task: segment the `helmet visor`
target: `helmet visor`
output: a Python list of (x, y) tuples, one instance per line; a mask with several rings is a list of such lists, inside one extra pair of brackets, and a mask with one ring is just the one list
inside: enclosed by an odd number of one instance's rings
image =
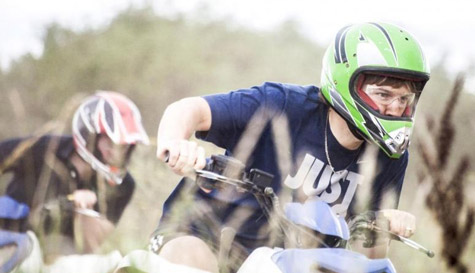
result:
[(356, 93), (361, 102), (362, 102), (366, 105), (368, 109), (373, 110), (372, 112), (376, 112), (378, 116), (385, 118), (403, 118), (412, 117), (414, 112), (418, 96), (414, 87), (409, 84), (400, 84), (396, 86), (389, 84), (369, 83), (365, 83), (363, 76), (358, 81)]
[(415, 99), (415, 93), (409, 92), (411, 93), (399, 94), (386, 88), (373, 85), (368, 85), (365, 91), (374, 102), (384, 106), (388, 106), (396, 102), (397, 103), (397, 107), (405, 109), (407, 107), (413, 106)]
[(398, 92), (391, 89), (383, 86), (371, 85), (367, 85), (364, 91), (367, 96), (362, 97), (363, 101), (367, 103), (374, 103), (377, 107), (378, 112), (383, 115), (387, 116), (402, 117), (406, 117), (411, 116), (415, 103), (416, 98), (416, 94), (412, 92), (407, 93), (403, 92)]

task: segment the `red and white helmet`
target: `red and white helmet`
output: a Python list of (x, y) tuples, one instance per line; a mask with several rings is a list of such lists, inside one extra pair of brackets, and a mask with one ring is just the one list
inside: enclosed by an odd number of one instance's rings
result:
[(98, 91), (96, 94), (86, 98), (75, 112), (72, 123), (72, 129), (75, 146), (78, 153), (83, 159), (91, 165), (93, 169), (100, 173), (109, 181), (120, 184), (124, 178), (125, 170), (102, 162), (95, 154), (97, 151), (96, 143), (98, 135), (106, 135), (114, 144), (120, 144), (131, 145), (141, 143), (147, 145), (149, 144), (149, 139), (142, 125), (140, 112), (134, 103), (124, 95), (110, 91)]

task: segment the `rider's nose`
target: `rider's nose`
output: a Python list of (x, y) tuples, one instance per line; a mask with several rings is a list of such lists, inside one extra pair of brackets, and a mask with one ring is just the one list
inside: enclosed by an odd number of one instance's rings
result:
[(381, 113), (384, 115), (389, 116), (399, 117), (402, 115), (404, 108), (403, 104), (397, 99), (396, 99), (390, 103), (391, 104), (385, 106), (384, 109), (381, 109)]

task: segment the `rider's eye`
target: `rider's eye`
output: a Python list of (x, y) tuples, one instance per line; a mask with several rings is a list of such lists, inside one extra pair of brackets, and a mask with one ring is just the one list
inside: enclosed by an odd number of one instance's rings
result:
[(387, 93), (383, 92), (377, 92), (376, 95), (382, 98), (388, 98), (389, 96)]

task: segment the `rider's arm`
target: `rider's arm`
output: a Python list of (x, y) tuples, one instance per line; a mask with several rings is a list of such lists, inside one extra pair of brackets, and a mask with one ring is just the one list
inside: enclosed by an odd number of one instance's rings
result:
[(157, 135), (157, 157), (162, 160), (168, 160), (168, 164), (174, 172), (181, 175), (185, 174), (194, 168), (202, 168), (205, 164), (205, 155), (202, 147), (198, 147), (195, 142), (190, 142), (189, 139), (196, 131), (208, 131), (211, 126), (211, 111), (207, 101), (200, 97), (192, 97), (180, 100), (168, 106), (165, 111), (160, 122)]
[[(383, 218), (388, 221), (388, 225), (385, 227), (380, 227), (400, 236), (405, 237), (411, 237), (415, 229), (415, 218), (412, 214), (399, 210), (389, 209), (387, 210), (383, 210), (378, 213)], [(370, 258), (376, 259), (379, 258), (385, 258), (389, 249), (390, 241), (386, 236), (382, 235), (381, 234), (381, 238), (377, 239), (375, 246), (368, 248), (363, 247), (363, 241), (357, 241), (352, 244), (352, 249), (365, 255)]]
[[(387, 162), (381, 169), (387, 170), (378, 174), (374, 180), (372, 187), (373, 194), (368, 207), (373, 211), (377, 211), (376, 215), (379, 223), (386, 223), (381, 228), (404, 237), (409, 237), (413, 235), (416, 227), (416, 219), (412, 214), (397, 209), (408, 162), (408, 152), (398, 160), (385, 161)], [(372, 248), (363, 248), (361, 245), (361, 251), (373, 258), (380, 258), (386, 256), (389, 246), (389, 240), (380, 240), (378, 244)]]
[(103, 217), (93, 217), (77, 213), (76, 212), (75, 216), (77, 223), (77, 228), (79, 228), (79, 234), (82, 235), (78, 238), (83, 241), (81, 242), (84, 253), (91, 253), (98, 249), (107, 237), (114, 229), (114, 224), (107, 219)]
[[(8, 139), (1, 142), (0, 143), (0, 175), (2, 172), (6, 172), (15, 168), (16, 164), (23, 153), (22, 154), (20, 150), (16, 151), (20, 144), (23, 143), (23, 139), (19, 138), (16, 138), (12, 139)], [(27, 148), (29, 147), (25, 147), (25, 149)]]
[(404, 181), (405, 173), (408, 163), (408, 153), (407, 153), (398, 160), (387, 161), (386, 165), (382, 167), (387, 170), (377, 176), (373, 185), (373, 196), (370, 205), (370, 209), (377, 212), (378, 218), (386, 220), (387, 224), (386, 228), (391, 232), (404, 237), (410, 237), (416, 229), (415, 221), (415, 217), (409, 213), (398, 209), (400, 194), (401, 194)]
[[(250, 120), (258, 110), (263, 109), (265, 113), (265, 118), (269, 118), (276, 113), (282, 112), (290, 91), (284, 85), (275, 83), (265, 83), (265, 84), (247, 89), (242, 89), (223, 94), (210, 95), (203, 98), (187, 98), (174, 103), (166, 109), (159, 126), (157, 142), (158, 147), (157, 156), (163, 160), (169, 152), (169, 166), (177, 173), (183, 175), (192, 167), (194, 160), (204, 167), (205, 162), (200, 160), (204, 155), (204, 151), (196, 148), (196, 144), (187, 140), (196, 132), (198, 138), (205, 140), (229, 151), (233, 151)], [(195, 152), (200, 156), (195, 160)], [(184, 152), (186, 158), (181, 157)]]
[(162, 117), (158, 130), (158, 139), (169, 138), (189, 139), (195, 131), (208, 131), (211, 125), (211, 111), (209, 106), (205, 99), (200, 97), (192, 97), (188, 98), (182, 99), (169, 105), (166, 109)]
[[(106, 196), (106, 213), (97, 217), (76, 213), (75, 217), (78, 224), (79, 232), (84, 252), (91, 252), (98, 248), (112, 231), (119, 221), (127, 204), (129, 203), (135, 188), (135, 182), (129, 173), (124, 178), (121, 184), (108, 190), (114, 191)], [(70, 198), (74, 201), (75, 209), (89, 209), (98, 210), (97, 203), (97, 193), (86, 189), (81, 189), (73, 192)]]
[(91, 253), (96, 250), (113, 230), (114, 226), (111, 222), (100, 214), (94, 215), (87, 215), (88, 210), (92, 213), (96, 212), (93, 209), (97, 202), (97, 197), (96, 193), (88, 189), (78, 189), (68, 195), (68, 199), (72, 201), (74, 205), (75, 211), (74, 218), (75, 216), (75, 235), (79, 241), (83, 252), (86, 253)]
[[(130, 174), (127, 174), (122, 183), (112, 190), (116, 191), (107, 197), (107, 214), (98, 216), (96, 217), (76, 212), (75, 217), (78, 224), (79, 231), (82, 248), (85, 253), (90, 253), (99, 248), (107, 237), (114, 229), (131, 197), (134, 190), (134, 182)], [(74, 191), (71, 197), (76, 209), (94, 209), (97, 202), (97, 195), (93, 191), (84, 189)]]

